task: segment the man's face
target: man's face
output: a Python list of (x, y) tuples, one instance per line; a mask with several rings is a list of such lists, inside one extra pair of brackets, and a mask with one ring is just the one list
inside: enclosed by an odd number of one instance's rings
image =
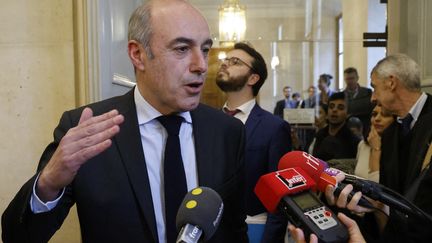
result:
[(328, 120), (329, 124), (334, 125), (339, 125), (346, 121), (347, 115), (347, 109), (345, 100), (341, 99), (337, 99), (339, 100), (333, 100), (329, 102), (328, 111)]
[(349, 73), (344, 73), (344, 80), (347, 86), (347, 87), (354, 88), (357, 86), (358, 80), (359, 79), (357, 74), (355, 72), (351, 72)]
[(228, 53), (226, 60), (222, 61), (221, 65), (217, 74), (216, 81), (217, 84), (220, 89), (225, 92), (235, 92), (243, 89), (247, 83), (251, 74), (250, 68), (252, 65), (253, 58), (248, 54), (242, 50), (238, 49), (234, 49)]
[(322, 91), (327, 90), (325, 89), (329, 86), (327, 86), (327, 82), (323, 79), (320, 78), (318, 81), (318, 89), (319, 87), (320, 91)]
[(371, 99), (372, 102), (376, 102), (376, 104), (382, 106), (382, 108), (393, 113), (394, 113), (394, 96), (388, 84), (389, 80), (383, 79), (378, 78), (376, 74), (374, 72), (371, 77), (371, 86), (374, 88), (373, 91)]
[(152, 26), (153, 34), (150, 42), (150, 46), (155, 58), (151, 59), (143, 52), (141, 56), (143, 64), (142, 70), (137, 70), (137, 81), (139, 86), (140, 92), (148, 102), (163, 114), (168, 114), (172, 113), (192, 110), (198, 106), (208, 67), (208, 53), (211, 47), (212, 43), (208, 26), (206, 21), (195, 9), (188, 5), (181, 2), (175, 2), (165, 5), (155, 3), (152, 13)]
[(308, 92), (309, 97), (314, 97), (315, 93), (316, 93), (316, 89), (313, 87), (309, 87)]
[(291, 97), (292, 89), (290, 88), (284, 88), (283, 90), (283, 94), (286, 99), (289, 99), (290, 95)]

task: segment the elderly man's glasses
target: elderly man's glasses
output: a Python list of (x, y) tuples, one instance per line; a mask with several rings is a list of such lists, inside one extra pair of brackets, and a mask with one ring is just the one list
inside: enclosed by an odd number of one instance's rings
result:
[(254, 68), (250, 65), (245, 62), (239, 58), (237, 57), (229, 57), (231, 58), (227, 58), (221, 59), (222, 64), (223, 63), (228, 64), (228, 66), (243, 65), (247, 66), (249, 68), (254, 71)]

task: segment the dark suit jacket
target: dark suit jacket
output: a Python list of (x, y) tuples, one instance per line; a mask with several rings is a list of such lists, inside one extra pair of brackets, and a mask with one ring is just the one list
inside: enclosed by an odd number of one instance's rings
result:
[[(368, 88), (359, 86), (357, 95), (353, 98), (347, 100), (348, 104), (348, 113), (350, 116), (354, 116), (359, 118), (362, 121), (363, 125), (364, 137), (368, 136), (367, 132), (370, 130), (370, 120), (372, 111), (374, 106), (372, 102), (371, 101), (372, 90)], [(344, 92), (347, 93), (347, 91)]]
[[(285, 99), (282, 99), (277, 102), (275, 107), (274, 110), (273, 114), (277, 116), (278, 116), (283, 119), (283, 113), (285, 106)], [(296, 102), (293, 100), (289, 100), (289, 107), (286, 108), (297, 108), (298, 104), (298, 102)]]
[(283, 111), (285, 107), (285, 99), (277, 101), (276, 106), (275, 106), (273, 114), (280, 117), (281, 118), (283, 118)]
[[(382, 136), (382, 153), (380, 163), (380, 183), (398, 192), (403, 195), (410, 191), (410, 187), (419, 175), (424, 158), (432, 138), (432, 131), (431, 127), (432, 121), (432, 96), (429, 95), (419, 117), (411, 131), (411, 140), (408, 157), (407, 161), (400, 161), (399, 156), (399, 145), (400, 125), (395, 122), (385, 130)], [(388, 223), (383, 234), (383, 240), (387, 242), (432, 242), (432, 222), (423, 222), (412, 217), (407, 219), (403, 216), (392, 210)], [(430, 167), (426, 173), (425, 177), (421, 180), (418, 190), (414, 197), (414, 204), (430, 215), (432, 215), (432, 171)], [(405, 172), (401, 174), (403, 177), (398, 176), (400, 172), (399, 163), (405, 163), (406, 167)]]
[[(152, 199), (141, 142), (134, 99), (133, 90), (124, 95), (89, 105), (93, 109), (95, 116), (116, 108), (126, 119), (120, 127), (120, 133), (115, 136), (111, 147), (99, 155), (91, 159), (81, 167), (72, 183), (66, 187), (65, 193), (55, 208), (49, 212), (38, 214), (32, 214), (29, 204), (35, 177), (31, 178), (20, 190), (2, 216), (3, 242), (46, 242), (61, 225), (71, 206), (76, 202), (83, 242), (158, 242)], [(201, 104), (197, 109), (191, 112), (195, 144), (199, 185), (213, 188), (220, 194), (224, 202), (225, 208), (221, 223), (211, 242), (247, 242), (244, 206), (244, 130), (240, 121), (228, 117), (222, 113)], [(61, 139), (69, 129), (77, 125), (83, 107), (64, 113), (54, 133), (54, 141), (47, 147), (42, 156), (38, 168), (38, 172), (45, 166), (57, 147)]]
[[(291, 142), (290, 127), (287, 122), (279, 118), (264, 110), (257, 104), (253, 108), (245, 124), (246, 132), (246, 150), (245, 154), (246, 172), (246, 209), (248, 215), (255, 215), (265, 212), (266, 210), (253, 191), (259, 178), (263, 175), (277, 170), (277, 166), (281, 157), (286, 153), (292, 150)], [(271, 224), (267, 223), (265, 232), (263, 236), (265, 240), (262, 242), (278, 242), (274, 239), (278, 237), (283, 239), (286, 231), (286, 220), (270, 220)]]

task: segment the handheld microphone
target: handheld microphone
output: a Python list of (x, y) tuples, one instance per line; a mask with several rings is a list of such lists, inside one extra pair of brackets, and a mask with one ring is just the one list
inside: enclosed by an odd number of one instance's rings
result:
[[(274, 213), (279, 210), (285, 213), (291, 223), (297, 227), (301, 227), (305, 232), (306, 238), (313, 232), (321, 242), (346, 242), (348, 239), (348, 232), (344, 225), (341, 224), (333, 212), (325, 205), (318, 198), (311, 190), (316, 190), (319, 185), (301, 168), (297, 167), (293, 167), (271, 173), (261, 176), (254, 190), (257, 196), (268, 211)], [(335, 178), (331, 177), (335, 181)]]
[[(301, 151), (291, 151), (282, 156), (279, 162), (278, 166), (278, 170), (293, 167), (299, 167), (301, 168), (318, 183), (318, 191), (325, 192), (326, 185), (332, 185), (335, 189), (334, 194), (338, 197), (346, 184), (342, 183), (338, 185), (334, 177), (338, 172), (333, 169), (328, 167), (327, 163), (305, 152)], [(368, 208), (374, 208), (372, 204), (368, 200), (362, 196), (358, 203), (358, 205)], [(355, 192), (353, 190), (348, 196), (348, 201), (353, 197)], [(332, 180), (328, 178), (333, 178)]]
[(427, 214), (411, 202), (406, 199), (398, 193), (382, 185), (375, 182), (363, 179), (353, 175), (346, 175), (344, 182), (352, 184), (354, 189), (360, 191), (365, 195), (373, 199), (381, 202), (398, 211), (402, 213), (416, 217), (420, 219), (424, 219), (432, 222), (432, 218)]
[(200, 239), (206, 241), (212, 237), (218, 227), (222, 217), (224, 206), (222, 199), (213, 189), (206, 187), (197, 187), (186, 194), (186, 195), (177, 213), (176, 220), (176, 226), (180, 231), (176, 243), (197, 243)]

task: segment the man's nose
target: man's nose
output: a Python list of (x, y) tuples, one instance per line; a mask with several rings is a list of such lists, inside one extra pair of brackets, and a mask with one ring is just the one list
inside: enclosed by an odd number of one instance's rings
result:
[(200, 73), (198, 74), (204, 73), (207, 71), (208, 67), (208, 59), (206, 55), (200, 50), (197, 50), (193, 52), (190, 67), (190, 71), (194, 73)]

